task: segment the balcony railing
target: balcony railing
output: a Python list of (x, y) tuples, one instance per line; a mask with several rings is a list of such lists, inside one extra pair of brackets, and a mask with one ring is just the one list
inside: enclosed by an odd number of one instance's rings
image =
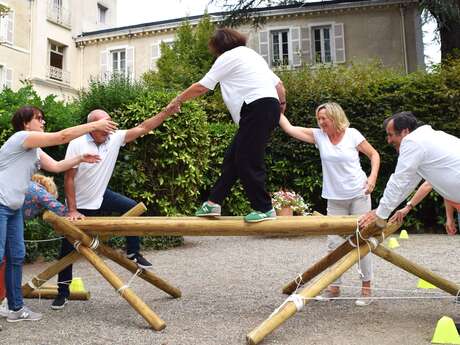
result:
[(50, 66), (48, 66), (48, 78), (62, 82), (66, 84), (70, 84), (70, 74), (69, 72), (56, 67)]
[(71, 27), (71, 12), (66, 8), (55, 4), (54, 0), (49, 0), (48, 2), (47, 15), (47, 19), (55, 23), (70, 29)]

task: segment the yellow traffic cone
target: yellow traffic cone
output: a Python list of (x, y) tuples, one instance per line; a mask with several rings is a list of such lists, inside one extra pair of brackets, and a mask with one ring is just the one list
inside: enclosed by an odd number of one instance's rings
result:
[(419, 279), (417, 286), (417, 288), (424, 289), (433, 289), (437, 288), (437, 287), (430, 283), (422, 279)]
[(394, 237), (390, 237), (388, 241), (387, 246), (388, 248), (393, 249), (398, 248), (400, 246), (396, 238)]
[(409, 236), (407, 230), (401, 230), (399, 238), (402, 239), (409, 239)]
[(69, 287), (71, 293), (74, 292), (74, 293), (79, 292), (86, 292), (82, 278), (78, 277), (74, 277)]
[(460, 336), (454, 322), (452, 318), (445, 316), (443, 316), (438, 322), (431, 342), (438, 344), (456, 344), (456, 345), (460, 344)]

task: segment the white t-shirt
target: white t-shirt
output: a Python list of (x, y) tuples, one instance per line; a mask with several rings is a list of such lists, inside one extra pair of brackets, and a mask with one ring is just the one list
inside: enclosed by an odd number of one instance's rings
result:
[(101, 161), (95, 164), (85, 163), (81, 163), (75, 167), (77, 170), (74, 181), (76, 200), (76, 207), (79, 209), (90, 209), (92, 210), (99, 209), (102, 203), (104, 194), (107, 187), (115, 166), (120, 148), (125, 143), (126, 130), (119, 130), (109, 136), (106, 141), (98, 146), (94, 141), (91, 135), (87, 134), (71, 141), (68, 146), (66, 153), (66, 159), (87, 153), (97, 154), (101, 157)]
[(326, 133), (320, 129), (314, 128), (313, 132), (315, 140), (315, 146), (319, 149), (321, 160), (323, 176), (323, 182), (322, 197), (326, 199), (339, 200), (348, 200), (364, 195), (367, 177), (361, 166), (359, 156), (359, 152), (357, 148), (365, 139), (359, 131), (353, 128), (347, 128), (342, 139), (337, 145), (333, 145)]
[(403, 138), (400, 145), (398, 161), (394, 172), (390, 177), (383, 194), (378, 207), (376, 213), (380, 218), (387, 219), (393, 210), (415, 189), (419, 182), (423, 179), (431, 183), (434, 189), (443, 197), (456, 203), (460, 203), (460, 139), (442, 131), (437, 131), (427, 124), (416, 129)]
[(217, 58), (213, 65), (206, 75), (198, 83), (209, 89), (213, 90), (219, 81), (220, 83), (223, 99), (235, 123), (239, 123), (241, 107), (245, 101), (248, 104), (260, 98), (271, 97), (278, 99), (278, 95), (275, 87), (281, 80), (274, 74), (268, 66), (265, 60), (257, 53), (253, 50), (244, 46), (240, 46), (225, 52)]

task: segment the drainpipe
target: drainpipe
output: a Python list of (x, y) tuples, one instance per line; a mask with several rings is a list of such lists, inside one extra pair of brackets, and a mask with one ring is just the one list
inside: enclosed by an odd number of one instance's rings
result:
[(406, 33), (405, 20), (404, 7), (402, 4), (400, 7), (401, 23), (401, 27), (402, 33), (401, 31), (402, 37), (402, 50), (404, 61), (404, 69), (406, 74), (410, 73), (409, 72), (408, 67), (407, 46), (406, 41)]
[(33, 41), (34, 43), (33, 37), (35, 21), (33, 20), (34, 18), (35, 7), (34, 4), (34, 0), (30, 0), (29, 3), (29, 58), (28, 75), (28, 79), (30, 80), (32, 79), (33, 53)]
[(83, 45), (79, 46), (80, 52), (80, 90), (83, 89), (83, 85), (84, 67), (84, 51), (85, 47), (86, 46)]

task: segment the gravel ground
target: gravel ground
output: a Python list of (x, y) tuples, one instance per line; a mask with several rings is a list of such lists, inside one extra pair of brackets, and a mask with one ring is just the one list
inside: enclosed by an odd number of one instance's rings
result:
[[(0, 319), (3, 330), (0, 334), (0, 344), (95, 344), (222, 345), (245, 344), (245, 336), (270, 315), (286, 298), (280, 293), (281, 287), (321, 257), (325, 249), (325, 237), (281, 238), (257, 237), (188, 237), (184, 246), (170, 250), (145, 253), (154, 264), (154, 272), (182, 290), (182, 298), (174, 299), (138, 278), (133, 283), (134, 290), (168, 325), (161, 333), (149, 329), (146, 323), (99, 275), (87, 262), (79, 261), (75, 266), (75, 276), (83, 277), (84, 283), (92, 295), (89, 301), (71, 301), (62, 312), (50, 310), (50, 300), (27, 300), (28, 305), (44, 314), (43, 321), (12, 324)], [(355, 307), (353, 300), (326, 302), (313, 301), (266, 338), (262, 344), (323, 345), (339, 344), (368, 345), (401, 344), (414, 345), (429, 344), (437, 321), (443, 314), (460, 319), (460, 305), (454, 305), (453, 298), (431, 299), (393, 299), (379, 300), (364, 308)], [(411, 235), (409, 240), (401, 241), (397, 252), (455, 282), (459, 281), (460, 236), (450, 237), (443, 235)], [(420, 296), (423, 291), (435, 292), (437, 296), (449, 297), (438, 290), (415, 290), (418, 279), (376, 257), (375, 262), (375, 296)], [(354, 268), (344, 275), (344, 284), (351, 287), (343, 290), (345, 296), (356, 296), (359, 290), (351, 288), (360, 285), (357, 272)], [(48, 264), (25, 265), (25, 280), (42, 271)], [(131, 275), (114, 264), (108, 263), (126, 282)]]

